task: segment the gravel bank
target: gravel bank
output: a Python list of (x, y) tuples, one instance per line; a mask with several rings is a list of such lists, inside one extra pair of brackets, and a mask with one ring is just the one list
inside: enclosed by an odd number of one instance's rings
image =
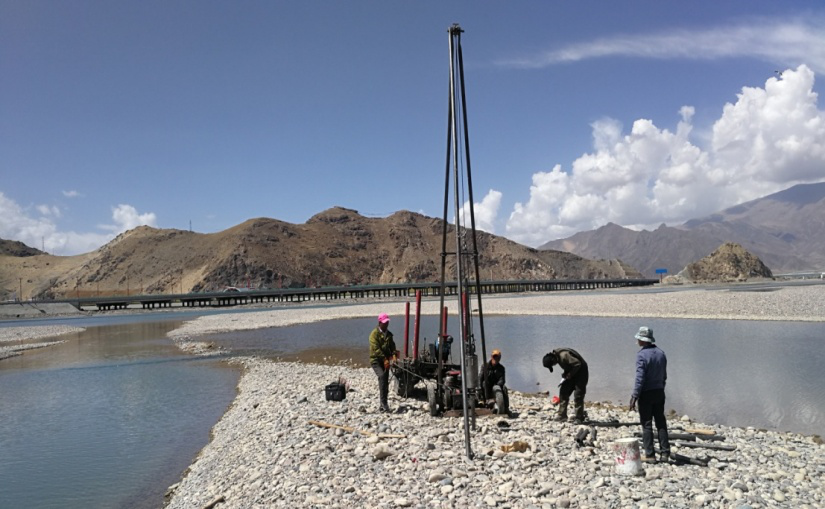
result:
[[(431, 418), (425, 402), (391, 395), (392, 415), (377, 413), (375, 376), (370, 370), (246, 359), (238, 395), (231, 409), (213, 429), (213, 438), (179, 483), (169, 489), (169, 506), (173, 508), (234, 507), (640, 507), (822, 507), (825, 503), (825, 452), (819, 437), (692, 423), (685, 417), (672, 419), (671, 432), (678, 428), (706, 428), (726, 437), (723, 444), (737, 447), (730, 451), (674, 447), (674, 453), (708, 460), (708, 466), (662, 464), (646, 465), (642, 477), (618, 476), (610, 444), (617, 438), (630, 437), (639, 427), (597, 428), (598, 438), (592, 446), (578, 447), (574, 439), (581, 426), (550, 421), (553, 409), (546, 399), (511, 392), (512, 418), (494, 416), (480, 418), (473, 436), (474, 461), (465, 459), (463, 421), (458, 418)], [(825, 285), (783, 288), (767, 292), (733, 292), (726, 289), (691, 289), (674, 292), (570, 293), (487, 297), (484, 301), (485, 314), (500, 314), (825, 321)], [(373, 316), (385, 311), (400, 315), (403, 304), (387, 302), (312, 308), (274, 309), (266, 312), (202, 317), (169, 334), (182, 348), (201, 349), (198, 336), (213, 332), (291, 325), (326, 319)], [(636, 421), (637, 414), (607, 405), (588, 404), (591, 420)], [(344, 402), (326, 402), (323, 388), (340, 374), (350, 381), (352, 389)], [(519, 441), (530, 445), (526, 452), (503, 452), (501, 447)], [(311, 420), (353, 428), (354, 432), (311, 425)], [(438, 301), (426, 301), (421, 308), (424, 313), (437, 314)], [(401, 438), (383, 438), (375, 434), (405, 435)]]
[[(667, 292), (645, 290), (590, 293), (586, 292), (562, 292), (542, 294), (495, 295), (483, 297), (484, 315), (548, 315), (659, 318), (818, 321), (825, 321), (825, 284), (792, 287), (777, 287), (771, 291), (731, 291), (731, 287), (687, 289)], [(404, 304), (400, 302), (383, 302), (366, 304), (333, 304), (311, 307), (278, 308), (254, 313), (238, 313), (204, 316), (187, 323), (169, 334), (185, 348), (193, 348), (189, 341), (195, 336), (211, 333), (291, 325), (329, 319), (377, 316), (380, 312), (387, 312), (394, 316), (403, 315)], [(422, 303), (422, 314), (438, 314), (438, 300), (427, 300)], [(451, 313), (455, 314), (455, 298), (448, 303)]]
[(35, 343), (29, 342), (32, 340), (49, 337), (53, 337), (76, 332), (80, 332), (85, 329), (73, 326), (55, 326), (7, 327), (0, 328), (0, 360), (10, 357), (18, 355), (25, 350), (40, 348), (49, 346), (61, 343), (65, 341), (56, 341)]
[[(709, 466), (663, 464), (645, 465), (643, 476), (632, 477), (617, 475), (611, 441), (632, 435), (639, 427), (598, 428), (595, 444), (578, 447), (574, 439), (581, 426), (549, 421), (552, 411), (547, 399), (513, 393), (510, 400), (517, 417), (491, 416), (479, 418), (472, 440), (475, 460), (466, 460), (462, 418), (430, 418), (426, 402), (389, 396), (393, 414), (377, 414), (375, 377), (370, 370), (248, 359), (235, 403), (213, 430), (213, 439), (178, 484), (170, 488), (168, 508), (308, 507), (822, 507), (824, 503), (825, 450), (814, 438), (791, 434), (690, 423), (685, 417), (670, 421), (671, 432), (681, 427), (710, 429), (726, 438), (722, 444), (736, 447), (735, 452), (673, 447), (675, 453), (707, 459)], [(350, 381), (352, 389), (343, 402), (326, 402), (323, 388), (340, 374)], [(590, 419), (632, 421), (638, 417), (626, 411), (596, 404), (587, 406)], [(502, 446), (521, 441), (529, 446), (524, 452), (503, 452)], [(354, 432), (311, 425), (310, 420), (354, 428)], [(404, 438), (383, 438), (378, 434), (400, 435)]]

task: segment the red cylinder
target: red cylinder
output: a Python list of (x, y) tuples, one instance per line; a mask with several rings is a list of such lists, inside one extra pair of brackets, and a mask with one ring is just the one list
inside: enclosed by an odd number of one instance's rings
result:
[(409, 325), (410, 303), (406, 301), (405, 310), (405, 320), (404, 343), (404, 356), (405, 358), (409, 357), (409, 352), (408, 354), (409, 346)]
[(413, 357), (418, 359), (419, 353), (419, 331), (421, 303), (421, 291), (417, 289), (416, 294), (416, 307), (414, 327), (413, 352)]

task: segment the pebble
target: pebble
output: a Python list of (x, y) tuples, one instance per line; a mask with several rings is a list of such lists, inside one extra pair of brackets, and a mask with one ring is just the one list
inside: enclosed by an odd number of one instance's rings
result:
[[(528, 412), (536, 398), (513, 391), (509, 397), (514, 411), (506, 433), (489, 417), (477, 418), (478, 429), (471, 434), (474, 460), (466, 459), (462, 418), (430, 417), (426, 403), (389, 394), (395, 413), (378, 414), (373, 371), (354, 367), (336, 368), (354, 388), (341, 403), (325, 401), (324, 389), (330, 367), (247, 358), (234, 361), (245, 365), (236, 402), (213, 428), (213, 438), (178, 484), (169, 487), (168, 509), (203, 507), (222, 495), (221, 509), (255, 506), (302, 507), (337, 503), (339, 507), (585, 507), (598, 506), (650, 508), (712, 505), (765, 507), (771, 504), (793, 507), (816, 507), (825, 504), (825, 483), (809, 481), (821, 477), (825, 463), (825, 448), (806, 436), (702, 424), (726, 437), (725, 444), (738, 446), (736, 451), (701, 451), (674, 448), (674, 452), (688, 456), (713, 456), (710, 467), (666, 464), (645, 465), (646, 477), (618, 476), (610, 444), (616, 439), (631, 436), (635, 428), (601, 428), (591, 457), (582, 457), (574, 439), (578, 428), (549, 420), (552, 409)], [(633, 419), (625, 409), (607, 405), (588, 405), (589, 416), (598, 421)], [(518, 441), (530, 444), (529, 454), (503, 452), (501, 447)], [(354, 433), (309, 424), (310, 420), (354, 428)], [(802, 454), (794, 459), (781, 452), (791, 446)], [(301, 394), (308, 400), (300, 405), (287, 405)], [(680, 418), (670, 422), (671, 429), (680, 427)], [(405, 436), (401, 438), (379, 437), (377, 433)], [(760, 465), (759, 458), (770, 458), (768, 463)]]

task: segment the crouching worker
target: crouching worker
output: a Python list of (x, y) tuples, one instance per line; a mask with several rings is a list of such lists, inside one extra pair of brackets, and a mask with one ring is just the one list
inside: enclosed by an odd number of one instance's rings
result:
[(493, 400), (498, 408), (496, 413), (503, 414), (509, 414), (509, 399), (506, 387), (505, 367), (501, 363), (501, 352), (497, 349), (493, 349), (490, 360), (484, 363), (482, 367), (480, 376), (481, 386), (485, 400)]
[(589, 375), (588, 366), (583, 357), (577, 352), (570, 348), (559, 348), (543, 356), (543, 364), (552, 374), (554, 365), (559, 365), (563, 371), (562, 380), (559, 386), (559, 404), (557, 413), (554, 420), (559, 421), (564, 421), (568, 419), (567, 410), (571, 393), (574, 395), (575, 423), (580, 424), (586, 421), (584, 406), (584, 402)]

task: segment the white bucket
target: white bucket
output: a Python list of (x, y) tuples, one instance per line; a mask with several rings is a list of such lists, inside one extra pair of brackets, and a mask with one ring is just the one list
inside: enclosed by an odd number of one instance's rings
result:
[(636, 438), (623, 438), (612, 442), (612, 448), (614, 455), (616, 466), (616, 472), (621, 475), (635, 476), (644, 474), (641, 462), (639, 442)]

